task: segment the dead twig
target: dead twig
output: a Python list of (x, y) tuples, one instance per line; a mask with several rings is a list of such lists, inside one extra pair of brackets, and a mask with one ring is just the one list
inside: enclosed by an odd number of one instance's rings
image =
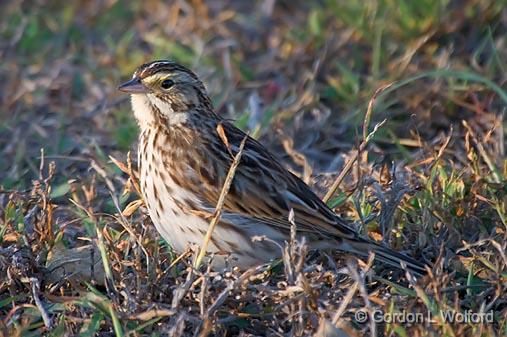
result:
[(381, 92), (393, 85), (392, 83), (382, 86), (376, 90), (369, 102), (364, 121), (363, 126), (363, 139), (358, 148), (358, 150), (353, 156), (345, 165), (340, 173), (333, 183), (331, 187), (326, 194), (323, 199), (324, 202), (327, 202), (333, 196), (345, 177), (350, 171), (353, 165), (359, 157), (366, 147), (366, 146), (380, 127), (387, 121), (385, 120), (375, 125), (373, 131), (368, 134), (368, 128), (373, 110), (374, 104), (377, 98)]
[(51, 329), (52, 327), (52, 323), (51, 319), (42, 302), (39, 295), (40, 295), (40, 284), (38, 279), (34, 277), (31, 277), (30, 280), (32, 295), (36, 305), (41, 314), (44, 324), (47, 329)]
[(214, 229), (217, 223), (219, 222), (226, 197), (228, 193), (234, 177), (237, 166), (238, 167), (245, 144), (248, 137), (249, 136), (245, 136), (242, 141), (232, 163), (222, 188), (213, 217), (211, 221), (205, 236), (199, 252), (194, 262), (194, 268), (198, 268), (200, 265), (205, 254)]

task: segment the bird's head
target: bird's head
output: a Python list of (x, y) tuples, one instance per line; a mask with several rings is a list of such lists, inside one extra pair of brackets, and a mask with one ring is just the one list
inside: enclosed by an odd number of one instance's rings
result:
[(174, 62), (162, 60), (163, 61), (155, 61), (141, 65), (134, 73), (132, 79), (118, 87), (119, 90), (131, 94), (134, 113), (141, 127), (152, 123), (162, 119), (171, 124), (176, 124), (184, 122), (188, 119), (188, 114), (200, 107), (206, 110), (211, 110), (210, 102), (203, 84), (195, 74), (187, 68)]

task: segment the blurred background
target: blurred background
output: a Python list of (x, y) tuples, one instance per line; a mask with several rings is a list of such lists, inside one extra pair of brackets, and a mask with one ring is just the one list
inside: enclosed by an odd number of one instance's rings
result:
[[(95, 0), (71, 1), (1, 0), (0, 14), (0, 336), (38, 336), (52, 331), (51, 336), (118, 336), (205, 335), (212, 329), (216, 336), (252, 336), (262, 330), (285, 336), (309, 336), (322, 327), (344, 328), (349, 336), (375, 335), (376, 330), (390, 336), (507, 336), (507, 211), (507, 161), (505, 155), (505, 109), (507, 102), (507, 4), (505, 0), (383, 0), (133, 1)], [(136, 212), (141, 203), (124, 164), (130, 150), (135, 158), (137, 132), (128, 97), (115, 89), (141, 64), (156, 59), (171, 59), (190, 67), (203, 79), (217, 111), (264, 144), (322, 197), (347, 161), (352, 161), (363, 138), (384, 120), (327, 205), (352, 222), (360, 233), (419, 259), (434, 262), (433, 274), (419, 282), (420, 287), (409, 286), (402, 272), (382, 267), (366, 285), (343, 274), (343, 256), (310, 255), (297, 276), (285, 275), (281, 267), (259, 272), (258, 280), (245, 286), (237, 270), (224, 275), (206, 274), (192, 285), (191, 257), (178, 255), (158, 236), (145, 212)], [(494, 312), (494, 324), (438, 322), (432, 325), (376, 324), (356, 322), (353, 313), (375, 307), (387, 312), (417, 312), (438, 314), (439, 310)], [(370, 101), (375, 103), (370, 117), (364, 118)], [(215, 300), (228, 294), (232, 295), (216, 306)], [(382, 87), (374, 102), (371, 97)]]
[(68, 188), (67, 180), (86, 176), (90, 158), (106, 163), (108, 153), (123, 158), (136, 141), (137, 131), (127, 98), (116, 90), (117, 85), (129, 77), (139, 64), (156, 59), (171, 59), (191, 67), (204, 81), (218, 112), (252, 134), (294, 165), (295, 152), (305, 155), (293, 169), (302, 171), (304, 164), (316, 171), (336, 171), (341, 165), (340, 153), (350, 150), (357, 142), (367, 103), (377, 88), (395, 82), (376, 105), (371, 124), (387, 119), (387, 124), (377, 133), (376, 146), (389, 150), (388, 157), (410, 159), (409, 152), (422, 145), (419, 139), (431, 142), (446, 133), (452, 123), (459, 134), (462, 119), (471, 120), (478, 128), (491, 129), (503, 112), (507, 99), (505, 90), (507, 50), (505, 1), (468, 0), (464, 1), (439, 0), (409, 1), (382, 0), (354, 2), (346, 1), (145, 1), (2, 1), (0, 28), (0, 110), (0, 184), (6, 188), (27, 188), (39, 173), (40, 152), (43, 147), (46, 158), (56, 161), (58, 169), (56, 197), (65, 194)]

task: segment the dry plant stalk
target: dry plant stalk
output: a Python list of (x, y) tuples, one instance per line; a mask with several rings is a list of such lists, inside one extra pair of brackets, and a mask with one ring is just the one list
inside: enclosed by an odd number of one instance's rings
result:
[[(221, 216), (222, 209), (227, 195), (234, 177), (237, 166), (238, 167), (245, 144), (248, 136), (245, 136), (242, 141), (239, 148), (238, 152), (235, 156), (227, 175), (220, 194), (214, 214), (207, 231), (200, 249), (199, 253), (196, 258), (194, 262), (194, 268), (198, 268), (200, 265), (205, 254), (214, 229), (216, 225), (219, 221)], [(227, 145), (229, 142), (223, 142)]]
[(393, 85), (393, 83), (389, 83), (391, 84), (384, 85), (378, 88), (374, 93), (368, 104), (363, 125), (363, 139), (359, 146), (358, 150), (348, 162), (347, 162), (338, 176), (335, 180), (323, 199), (325, 203), (333, 196), (338, 188), (345, 177), (350, 171), (353, 165), (356, 161), (376, 132), (386, 121), (386, 119), (375, 125), (374, 130), (368, 134), (368, 128), (371, 117), (373, 110), (374, 104), (376, 100), (380, 93)]

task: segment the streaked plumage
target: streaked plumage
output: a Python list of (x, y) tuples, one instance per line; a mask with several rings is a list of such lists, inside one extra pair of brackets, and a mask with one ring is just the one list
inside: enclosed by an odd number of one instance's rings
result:
[[(191, 242), (200, 244), (206, 231), (228, 171), (241, 142), (245, 136), (243, 132), (215, 113), (202, 83), (192, 71), (171, 61), (156, 61), (140, 66), (135, 72), (132, 80), (118, 88), (132, 94), (132, 107), (141, 131), (139, 142), (139, 162), (141, 188), (150, 216), (161, 235), (177, 250), (181, 251)], [(362, 238), (320, 200), (303, 181), (286, 170), (270, 152), (254, 139), (248, 137), (241, 160), (225, 202), (221, 219), (213, 233), (209, 251), (232, 255), (238, 266), (245, 267), (268, 261), (279, 256), (281, 252), (277, 246), (268, 241), (252, 242), (252, 236), (265, 236), (281, 244), (289, 238), (290, 228), (288, 217), (290, 209), (294, 209), (298, 233), (304, 235), (312, 248), (321, 249), (337, 249), (366, 256), (369, 251), (375, 251), (378, 260), (400, 267), (400, 261), (405, 261), (410, 268), (419, 273), (424, 273), (424, 266), (415, 260), (369, 240)], [(215, 265), (220, 268), (224, 260), (216, 257)], [(218, 131), (223, 130), (228, 146)]]

